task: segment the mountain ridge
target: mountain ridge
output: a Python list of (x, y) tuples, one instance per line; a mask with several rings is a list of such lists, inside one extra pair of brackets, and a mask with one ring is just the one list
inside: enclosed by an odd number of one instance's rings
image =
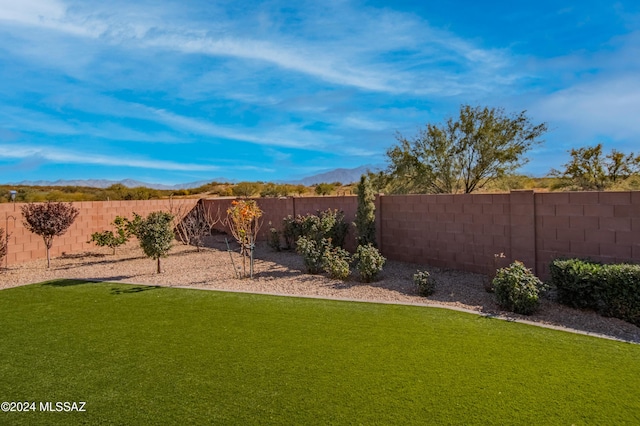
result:
[[(196, 188), (212, 182), (229, 183), (235, 183), (236, 181), (221, 177), (210, 179), (171, 185), (153, 183), (140, 181), (132, 179), (112, 180), (106, 179), (69, 179), (71, 180), (59, 179), (54, 181), (42, 180), (25, 180), (18, 182), (10, 182), (5, 185), (43, 186), (79, 186), (99, 188), (107, 188), (113, 185), (121, 184), (129, 188), (138, 187), (145, 187), (153, 189), (166, 190), (175, 190)], [(375, 171), (381, 170), (383, 166), (377, 165), (365, 165), (350, 169), (344, 168), (338, 168), (329, 170), (313, 175), (297, 179), (278, 180), (277, 183), (300, 184), (311, 186), (320, 183), (326, 183), (339, 182), (346, 184), (358, 181), (361, 175), (370, 170)]]

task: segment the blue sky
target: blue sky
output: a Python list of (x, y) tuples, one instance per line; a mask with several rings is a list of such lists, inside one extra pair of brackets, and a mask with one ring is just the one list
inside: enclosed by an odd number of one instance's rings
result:
[(0, 0), (0, 182), (43, 179), (135, 179), (156, 183), (175, 184), (223, 177), (240, 180), (278, 180), (307, 176), (333, 168), (385, 163), (385, 150), (394, 143), (396, 131), (410, 137), (427, 123), (438, 123), (457, 113), (461, 104), (501, 107), (508, 112), (526, 111), (534, 123), (546, 121), (551, 129), (522, 172), (540, 176), (568, 161), (567, 149), (603, 142), (606, 148), (637, 152), (640, 145), (640, 1), (569, 1), (368, 1), (130, 1)]

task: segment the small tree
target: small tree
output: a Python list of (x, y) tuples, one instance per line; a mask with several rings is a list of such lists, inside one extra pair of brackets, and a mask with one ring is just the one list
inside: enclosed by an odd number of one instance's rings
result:
[(112, 230), (107, 230), (100, 232), (93, 233), (89, 242), (93, 242), (100, 247), (110, 247), (112, 250), (112, 254), (115, 255), (117, 247), (126, 243), (132, 235), (130, 221), (126, 218), (117, 215), (112, 223), (116, 229), (115, 235)]
[(450, 119), (443, 125), (429, 125), (412, 140), (405, 139), (401, 134), (397, 136), (399, 144), (390, 148), (386, 153), (390, 162), (388, 172), (389, 178), (388, 189), (396, 193), (470, 193), (479, 189), (492, 180), (511, 172), (527, 162), (525, 155), (531, 148), (540, 142), (539, 137), (548, 130), (545, 123), (534, 125), (526, 115), (525, 111), (508, 117), (502, 109), (473, 107), (464, 104), (460, 109), (458, 120)]
[(253, 277), (253, 252), (257, 235), (262, 223), (261, 218), (263, 213), (257, 204), (255, 200), (234, 200), (231, 207), (227, 211), (227, 223), (233, 236), (237, 240), (240, 245), (240, 250), (243, 260), (243, 276), (247, 277), (246, 268), (246, 257), (250, 256), (250, 276)]
[(376, 248), (375, 207), (375, 196), (368, 175), (362, 175), (359, 183), (357, 186), (357, 191), (358, 205), (354, 224), (357, 232), (357, 241), (358, 245), (364, 245), (371, 244)]
[(324, 196), (324, 195), (328, 195), (332, 193), (335, 189), (335, 185), (331, 183), (320, 183), (316, 185), (315, 190), (316, 194)]
[(146, 255), (157, 261), (157, 273), (161, 273), (161, 258), (167, 256), (172, 246), (172, 242), (174, 238), (174, 233), (171, 226), (173, 218), (173, 215), (167, 212), (158, 211), (151, 213), (144, 219), (139, 224), (137, 236), (139, 239), (141, 247)]
[(22, 206), (23, 223), (26, 229), (33, 233), (42, 236), (46, 247), (47, 263), (47, 268), (50, 268), (50, 250), (54, 238), (64, 234), (72, 224), (80, 212), (69, 203), (67, 204), (59, 202), (48, 202), (43, 204), (29, 204)]
[(241, 182), (233, 186), (232, 191), (232, 195), (239, 197), (250, 197), (260, 192), (261, 184), (254, 182)]

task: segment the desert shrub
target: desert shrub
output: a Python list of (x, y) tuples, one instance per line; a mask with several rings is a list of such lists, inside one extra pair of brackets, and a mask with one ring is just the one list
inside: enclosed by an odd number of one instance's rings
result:
[(356, 260), (356, 269), (358, 270), (361, 282), (370, 282), (374, 281), (382, 270), (386, 260), (380, 253), (377, 248), (370, 244), (358, 246), (354, 259)]
[[(335, 247), (339, 247), (344, 248), (345, 241), (349, 226), (344, 219), (344, 211), (327, 209), (327, 211), (319, 212), (319, 216), (324, 227), (328, 229), (326, 238), (330, 238), (332, 243)], [(331, 223), (330, 227), (326, 226)]]
[(278, 230), (274, 228), (270, 228), (267, 243), (271, 249), (272, 248), (275, 251), (281, 251), (281, 246), (280, 242), (281, 238), (280, 236), (281, 234)]
[(602, 264), (586, 260), (576, 259), (556, 259), (550, 264), (551, 276), (551, 285), (557, 289), (557, 297), (559, 302), (573, 307), (593, 309), (603, 315), (619, 318), (640, 326), (640, 265), (628, 264)]
[(534, 312), (538, 306), (539, 302), (539, 294), (543, 287), (543, 283), (527, 268), (520, 261), (516, 261), (507, 267), (499, 269), (493, 281), (493, 285), (498, 302), (500, 306), (513, 312), (521, 314), (528, 315)]
[(282, 226), (282, 235), (285, 245), (285, 249), (290, 249), (294, 247), (297, 241), (301, 236), (319, 242), (323, 239), (331, 240), (332, 245), (336, 247), (344, 248), (344, 244), (349, 225), (344, 220), (344, 212), (337, 210), (328, 209), (324, 211), (318, 211), (316, 215), (308, 214), (304, 216), (300, 215), (294, 217), (290, 215), (283, 219)]
[(295, 247), (297, 239), (302, 235), (302, 227), (301, 229), (302, 216), (298, 215), (296, 218), (290, 215), (283, 219), (282, 224), (282, 236), (284, 240), (285, 249), (290, 250)]
[(413, 276), (413, 281), (417, 289), (419, 295), (425, 297), (432, 295), (435, 291), (436, 284), (435, 279), (433, 279), (427, 271), (418, 271)]
[(338, 247), (334, 247), (330, 245), (326, 245), (322, 261), (324, 270), (331, 278), (344, 280), (350, 275), (350, 268), (349, 264), (350, 258), (350, 254), (345, 250)]
[(319, 242), (305, 237), (301, 237), (297, 239), (296, 247), (296, 251), (303, 257), (303, 261), (308, 273), (313, 274), (318, 274), (323, 270), (324, 258), (326, 247), (330, 244), (328, 240), (323, 239)]

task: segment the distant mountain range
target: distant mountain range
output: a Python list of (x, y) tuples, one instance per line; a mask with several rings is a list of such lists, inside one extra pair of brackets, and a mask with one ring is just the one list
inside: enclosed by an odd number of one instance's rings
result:
[[(79, 186), (101, 188), (106, 188), (115, 184), (121, 184), (129, 188), (138, 187), (144, 187), (156, 189), (169, 190), (187, 189), (196, 188), (212, 182), (231, 183), (235, 181), (222, 177), (212, 178), (212, 179), (173, 185), (168, 185), (145, 182), (129, 179), (120, 180), (120, 181), (101, 179), (71, 180), (63, 180), (49, 181), (41, 180), (33, 181), (27, 180), (19, 182), (11, 182), (7, 185), (44, 186)], [(369, 171), (376, 171), (381, 170), (384, 166), (376, 165), (366, 165), (351, 169), (338, 168), (314, 175), (295, 180), (290, 180), (278, 181), (281, 183), (302, 184), (308, 186), (314, 185), (320, 183), (328, 183), (339, 182), (346, 184), (358, 181), (361, 175)]]
[(314, 185), (320, 183), (327, 183), (340, 182), (343, 184), (347, 184), (359, 181), (361, 176), (369, 171), (375, 172), (383, 169), (383, 165), (365, 165), (355, 168), (349, 169), (339, 168), (300, 179), (301, 180), (286, 182), (289, 183), (302, 184), (308, 186)]
[(128, 179), (118, 181), (102, 179), (68, 180), (44, 181), (46, 180), (31, 181), (27, 180), (19, 182), (12, 182), (7, 185), (42, 186), (78, 186), (100, 188), (107, 188), (116, 184), (121, 184), (129, 188), (140, 187), (145, 187), (155, 189), (169, 190), (176, 189), (185, 189), (196, 188), (214, 181), (222, 183), (227, 183), (232, 182), (225, 178), (213, 178), (208, 180), (172, 185), (157, 184)]

